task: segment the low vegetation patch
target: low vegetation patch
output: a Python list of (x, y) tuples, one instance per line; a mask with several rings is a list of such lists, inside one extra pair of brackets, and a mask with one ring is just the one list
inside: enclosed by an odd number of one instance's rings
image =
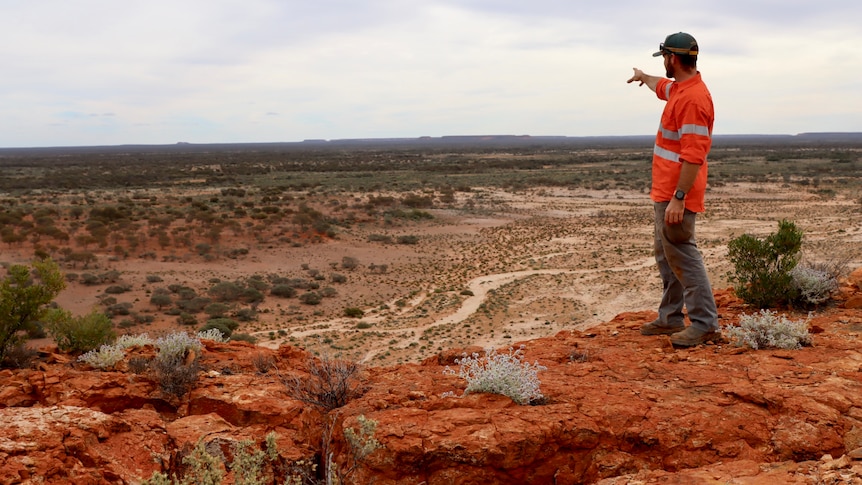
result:
[(771, 348), (784, 349), (797, 349), (811, 343), (811, 337), (808, 331), (808, 319), (800, 321), (792, 321), (783, 316), (769, 310), (762, 310), (757, 313), (749, 315), (745, 314), (741, 315), (739, 326), (729, 326), (724, 329), (734, 345), (741, 347), (745, 346), (755, 350)]
[(448, 375), (456, 375), (467, 380), (467, 386), (464, 395), (474, 392), (501, 394), (509, 397), (516, 403), (521, 405), (539, 402), (544, 397), (540, 391), (540, 381), (538, 377), (538, 372), (547, 369), (536, 362), (532, 364), (523, 361), (523, 345), (517, 350), (510, 348), (508, 353), (502, 354), (498, 353), (493, 349), (485, 349), (485, 355), (480, 357), (476, 352), (471, 355), (463, 354), (463, 358), (454, 360), (460, 366), (457, 372), (447, 366), (443, 372)]

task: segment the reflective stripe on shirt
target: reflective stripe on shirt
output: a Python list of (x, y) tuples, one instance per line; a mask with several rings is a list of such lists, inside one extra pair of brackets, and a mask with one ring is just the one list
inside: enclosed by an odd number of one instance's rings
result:
[(663, 138), (667, 140), (679, 141), (683, 135), (690, 134), (710, 137), (709, 128), (705, 126), (692, 124), (686, 124), (688, 125), (683, 125), (679, 131), (672, 131), (667, 129), (662, 126), (659, 129)]
[(705, 126), (693, 124), (686, 124), (681, 127), (679, 131), (679, 135), (692, 134), (710, 137), (709, 127)]
[(680, 163), (680, 154), (664, 148), (660, 147), (656, 144), (654, 147), (654, 154), (662, 158), (676, 163)]

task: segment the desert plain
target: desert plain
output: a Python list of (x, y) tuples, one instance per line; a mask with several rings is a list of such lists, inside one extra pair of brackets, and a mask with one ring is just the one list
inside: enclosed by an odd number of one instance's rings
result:
[[(0, 196), (3, 265), (27, 263), (39, 254), (59, 261), (68, 281), (55, 303), (77, 315), (104, 310), (111, 315), (118, 333), (146, 333), (151, 336), (201, 329), (210, 318), (227, 318), (239, 324), (233, 335), (272, 348), (288, 344), (377, 366), (420, 361), (443, 350), (476, 346), (502, 348), (564, 330), (586, 330), (623, 312), (655, 309), (662, 288), (653, 260), (653, 210), (649, 195), (649, 145), (633, 140), (621, 144), (498, 142), (485, 145), (244, 146), (143, 148), (0, 153), (3, 173)], [(697, 237), (714, 289), (731, 287), (727, 242), (744, 233), (762, 237), (777, 230), (778, 220), (792, 220), (804, 233), (803, 262), (841, 262), (851, 269), (862, 266), (862, 143), (717, 142), (711, 155), (706, 212), (698, 216)], [(50, 345), (50, 336), (36, 334), (30, 346)], [(224, 295), (225, 286), (244, 291), (236, 295)]]

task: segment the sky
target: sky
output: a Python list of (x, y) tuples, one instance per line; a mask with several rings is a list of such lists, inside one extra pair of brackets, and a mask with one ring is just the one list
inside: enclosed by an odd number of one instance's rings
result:
[(312, 139), (379, 138), (463, 135), (606, 136), (654, 134), (663, 105), (648, 88), (626, 83), (636, 66), (653, 75), (664, 75), (661, 57), (651, 57), (667, 34), (684, 30), (700, 42), (698, 67), (713, 96), (716, 111), (715, 134), (783, 134), (862, 131), (862, 1), (728, 0), (702, 2), (525, 0), (0, 0), (0, 60), (0, 147), (78, 146), (135, 144), (288, 142)]

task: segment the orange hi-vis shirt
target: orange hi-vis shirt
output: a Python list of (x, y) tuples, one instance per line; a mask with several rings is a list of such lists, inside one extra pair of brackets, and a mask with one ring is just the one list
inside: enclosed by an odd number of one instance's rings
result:
[(652, 180), (651, 199), (655, 202), (665, 202), (671, 200), (676, 190), (683, 161), (693, 164), (701, 165), (692, 188), (688, 192), (685, 199), (685, 208), (694, 212), (701, 212), (705, 211), (704, 200), (707, 178), (707, 156), (710, 150), (714, 118), (714, 109), (711, 95), (698, 72), (695, 76), (682, 82), (674, 82), (668, 79), (660, 79), (656, 87), (656, 93), (659, 99), (667, 101), (656, 138), (652, 164)]

